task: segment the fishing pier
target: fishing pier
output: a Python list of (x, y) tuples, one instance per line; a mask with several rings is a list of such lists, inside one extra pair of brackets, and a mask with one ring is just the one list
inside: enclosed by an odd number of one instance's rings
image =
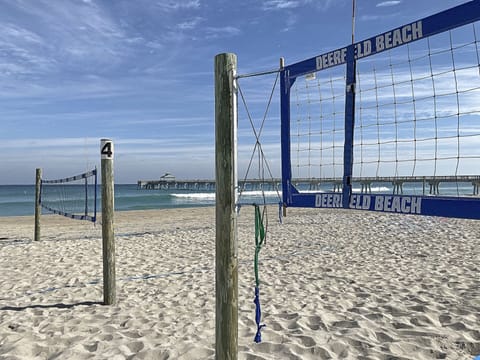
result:
[[(465, 185), (472, 184), (472, 191), (471, 195), (480, 195), (480, 175), (463, 175), (461, 176), (414, 176), (392, 177), (355, 177), (350, 181), (355, 185), (359, 185), (362, 193), (372, 193), (372, 184), (378, 185), (381, 184), (392, 185), (393, 189), (393, 194), (403, 194), (404, 190), (403, 187), (405, 183), (413, 183), (421, 186), (423, 195), (441, 195), (440, 186), (442, 183), (459, 184)], [(139, 180), (137, 183), (137, 189), (154, 190), (178, 190), (201, 191), (211, 191), (215, 190), (215, 180), (178, 180), (174, 178), (156, 180)], [(341, 192), (343, 187), (343, 180), (340, 178), (300, 178), (292, 179), (292, 183), (296, 188), (311, 191), (321, 190), (326, 191)], [(281, 190), (282, 187), (280, 178), (272, 179), (255, 179), (239, 180), (239, 188), (243, 191), (256, 191), (261, 190), (268, 191)]]
[[(176, 189), (174, 190), (205, 191), (211, 191), (215, 190), (215, 180), (139, 180), (137, 183), (137, 189), (156, 190), (169, 190)], [(239, 180), (239, 185), (240, 189), (249, 191), (262, 190), (272, 190), (281, 189), (281, 179), (266, 180), (260, 179), (253, 179), (251, 180)]]

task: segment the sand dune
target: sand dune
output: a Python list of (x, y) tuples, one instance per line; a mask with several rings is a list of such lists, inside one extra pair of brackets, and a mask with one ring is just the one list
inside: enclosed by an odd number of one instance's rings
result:
[[(283, 224), (277, 224), (276, 209), (270, 209), (267, 243), (260, 253), (260, 286), (264, 328), (260, 345), (253, 342), (255, 332), (253, 255), (254, 251), (253, 209), (242, 208), (239, 219), (239, 359), (471, 359), (480, 354), (480, 222), (474, 221), (337, 210), (291, 209)], [(215, 346), (215, 223), (213, 207), (154, 211), (122, 212), (116, 213), (117, 290), (118, 304), (103, 307), (101, 227), (52, 215), (42, 217), (42, 242), (33, 242), (33, 217), (0, 218), (0, 359), (213, 359)]]

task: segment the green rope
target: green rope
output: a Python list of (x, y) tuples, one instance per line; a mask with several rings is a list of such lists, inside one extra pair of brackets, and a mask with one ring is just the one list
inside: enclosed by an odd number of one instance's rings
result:
[(265, 243), (266, 235), (264, 224), (264, 216), (266, 212), (266, 206), (263, 213), (260, 211), (260, 207), (256, 204), (254, 204), (255, 208), (255, 251), (254, 264), (255, 278), (256, 286), (259, 287), (258, 264), (258, 255), (262, 247)]

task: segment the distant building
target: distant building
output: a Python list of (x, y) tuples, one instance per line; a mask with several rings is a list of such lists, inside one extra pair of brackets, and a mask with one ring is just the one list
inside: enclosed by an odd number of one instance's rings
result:
[(166, 173), (160, 177), (160, 181), (170, 181), (174, 182), (176, 180), (175, 176), (169, 173)]

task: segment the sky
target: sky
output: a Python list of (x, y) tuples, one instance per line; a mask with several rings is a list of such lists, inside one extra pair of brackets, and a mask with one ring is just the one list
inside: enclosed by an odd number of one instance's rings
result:
[[(140, 179), (157, 179), (167, 171), (182, 179), (214, 179), (214, 160), (214, 58), (216, 54), (231, 52), (237, 54), (239, 74), (278, 69), (279, 57), (284, 57), (287, 65), (350, 44), (352, 31), (352, 0), (248, 0), (242, 1), (198, 0), (0, 0), (0, 184), (32, 184), (35, 180), (35, 168), (42, 168), (44, 179), (62, 178), (81, 173), (100, 165), (100, 138), (112, 139), (115, 146), (115, 183), (135, 183)], [(355, 39), (364, 39), (465, 2), (457, 0), (357, 0), (355, 28)], [(245, 82), (245, 96), (256, 122), (260, 121), (270, 94), (274, 76)], [(273, 173), (279, 169), (280, 138), (271, 143)], [(278, 108), (278, 86), (271, 106)]]

